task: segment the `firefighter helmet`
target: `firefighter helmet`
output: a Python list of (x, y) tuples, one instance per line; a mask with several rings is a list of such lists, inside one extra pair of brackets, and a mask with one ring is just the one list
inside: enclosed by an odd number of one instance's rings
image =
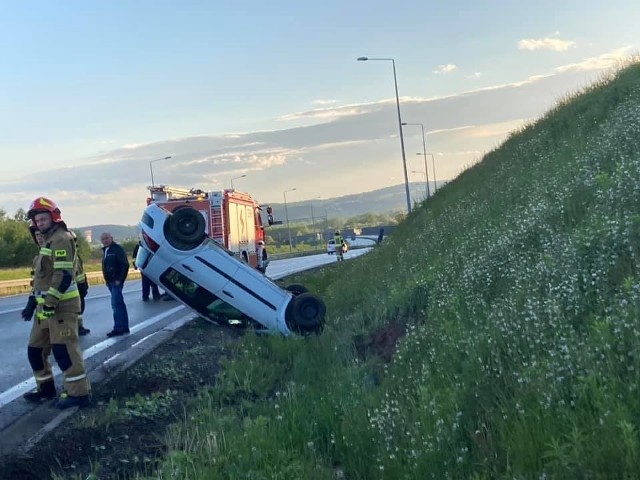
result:
[(27, 215), (32, 221), (36, 214), (46, 212), (50, 213), (52, 217), (52, 221), (55, 223), (59, 223), (63, 222), (60, 210), (54, 202), (44, 197), (39, 197), (31, 202)]

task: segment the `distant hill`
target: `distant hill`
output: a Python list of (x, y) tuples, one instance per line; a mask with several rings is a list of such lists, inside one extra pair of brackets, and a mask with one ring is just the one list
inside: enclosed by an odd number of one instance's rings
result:
[(90, 243), (95, 245), (100, 243), (100, 235), (104, 232), (110, 232), (116, 242), (121, 243), (127, 240), (132, 240), (138, 238), (138, 227), (135, 225), (116, 225), (105, 224), (101, 225), (97, 225), (74, 228), (74, 230), (78, 230), (82, 232), (91, 231), (91, 239)]
[[(330, 219), (341, 218), (348, 218), (370, 213), (380, 214), (398, 212), (406, 212), (406, 196), (404, 183), (393, 186), (376, 190), (327, 199), (319, 199), (296, 202), (287, 202), (287, 212), (290, 221), (311, 221), (312, 216), (316, 221), (326, 216)], [(99, 243), (99, 237), (102, 232), (107, 231), (111, 232), (115, 240), (120, 242), (137, 238), (138, 230), (136, 225), (95, 225), (77, 228), (82, 231), (91, 230), (93, 244)], [(410, 183), (411, 203), (423, 201), (425, 194), (425, 184), (421, 182)], [(285, 221), (285, 208), (284, 203), (270, 203), (274, 210), (276, 220)], [(433, 181), (430, 186), (432, 192), (434, 188)]]
[[(404, 183), (381, 189), (327, 199), (319, 199), (296, 202), (287, 202), (287, 209), (289, 220), (311, 219), (312, 213), (315, 218), (325, 217), (325, 212), (328, 218), (347, 218), (370, 213), (378, 214), (396, 212), (406, 212), (406, 196)], [(425, 195), (425, 185), (423, 181), (418, 183), (410, 183), (410, 190), (412, 203), (422, 201)], [(285, 208), (284, 203), (270, 203), (274, 209), (276, 218), (280, 220), (285, 220)]]

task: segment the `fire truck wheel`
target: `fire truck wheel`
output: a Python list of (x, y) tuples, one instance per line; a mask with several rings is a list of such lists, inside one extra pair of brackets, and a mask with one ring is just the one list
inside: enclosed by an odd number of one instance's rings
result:
[(199, 212), (192, 208), (180, 208), (175, 210), (168, 220), (168, 226), (166, 234), (167, 239), (171, 245), (180, 250), (191, 250), (200, 244), (204, 238), (206, 225), (204, 218)]
[(299, 295), (303, 293), (308, 293), (308, 289), (304, 286), (300, 284), (292, 284), (287, 286), (284, 288), (295, 296)]
[(294, 331), (303, 335), (316, 334), (320, 334), (323, 329), (326, 311), (326, 307), (323, 301), (315, 295), (308, 293), (301, 293), (293, 298), (287, 310), (287, 325)]

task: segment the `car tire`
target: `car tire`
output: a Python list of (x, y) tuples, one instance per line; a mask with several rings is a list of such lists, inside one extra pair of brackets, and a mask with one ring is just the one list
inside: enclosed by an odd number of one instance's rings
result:
[(299, 295), (303, 293), (308, 293), (309, 291), (306, 287), (300, 284), (292, 284), (287, 286), (284, 288), (295, 296)]
[(169, 217), (167, 222), (165, 235), (169, 243), (175, 248), (182, 250), (190, 250), (198, 246), (204, 240), (206, 227), (204, 217), (196, 210), (190, 207), (182, 207), (175, 210)]
[(302, 335), (319, 334), (323, 331), (326, 312), (326, 306), (321, 298), (310, 293), (301, 293), (293, 298), (287, 307), (286, 316), (287, 325), (292, 331)]

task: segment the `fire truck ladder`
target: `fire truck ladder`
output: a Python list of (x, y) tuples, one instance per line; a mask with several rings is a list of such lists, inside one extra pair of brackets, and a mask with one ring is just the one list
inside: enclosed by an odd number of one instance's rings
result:
[(150, 187), (149, 189), (154, 199), (164, 196), (166, 200), (172, 200), (199, 196), (204, 194), (201, 190), (193, 189), (194, 188), (189, 189), (169, 186), (165, 185), (161, 185), (156, 187)]

